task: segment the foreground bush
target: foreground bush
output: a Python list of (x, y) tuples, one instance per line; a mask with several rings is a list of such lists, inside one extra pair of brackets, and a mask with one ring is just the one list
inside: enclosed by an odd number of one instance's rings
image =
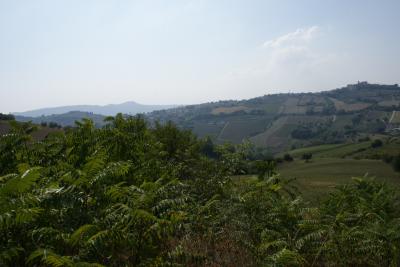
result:
[(240, 171), (244, 164), (242, 151), (224, 147), (212, 147), (209, 140), (198, 140), (190, 132), (178, 130), (172, 123), (150, 127), (141, 117), (124, 118), (120, 115), (108, 119), (108, 124), (103, 129), (96, 129), (91, 121), (83, 121), (65, 133), (56, 133), (40, 143), (30, 139), (31, 125), (16, 125), (10, 134), (0, 138), (0, 209), (0, 266), (399, 266), (400, 226), (399, 196), (395, 190), (381, 183), (359, 179), (339, 188), (316, 207), (310, 207), (288, 180), (282, 179), (276, 173), (271, 162), (256, 162), (261, 168), (259, 180), (232, 181), (231, 175)]

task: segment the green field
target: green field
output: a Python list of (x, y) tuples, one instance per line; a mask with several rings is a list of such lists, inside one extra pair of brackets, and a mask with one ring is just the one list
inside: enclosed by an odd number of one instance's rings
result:
[(329, 144), (309, 147), (297, 149), (287, 152), (291, 155), (298, 158), (302, 156), (303, 154), (308, 153), (312, 153), (314, 158), (321, 157), (336, 157), (341, 158), (356, 153), (362, 149), (366, 149), (370, 147), (371, 142), (367, 141), (367, 142), (356, 143), (344, 144)]
[(373, 148), (371, 146), (371, 141), (367, 141), (358, 143), (338, 144), (330, 144), (301, 148), (278, 154), (277, 157), (282, 157), (285, 153), (289, 153), (292, 157), (299, 158), (305, 153), (309, 153), (313, 154), (313, 158), (353, 158), (357, 159), (368, 158), (377, 159), (382, 158), (383, 155), (389, 155), (394, 156), (400, 153), (400, 140), (397, 138), (393, 138), (389, 141), (386, 137), (377, 135), (372, 138), (375, 139), (379, 139), (383, 141), (383, 145), (381, 147)]
[(400, 111), (393, 111), (393, 114), (391, 114), (391, 118), (390, 123), (400, 123)]
[(223, 128), (224, 124), (221, 124), (209, 122), (210, 123), (204, 122), (196, 122), (195, 124), (194, 122), (193, 132), (196, 134), (201, 138), (208, 136), (210, 136), (214, 138), (217, 138), (220, 133), (221, 129)]
[[(395, 186), (400, 186), (400, 174), (393, 171), (390, 165), (378, 160), (366, 160), (344, 159), (320, 158), (307, 163), (301, 160), (296, 160), (290, 163), (284, 163), (278, 166), (278, 173), (284, 178), (296, 180), (292, 183), (303, 193), (304, 198), (312, 202), (316, 202), (331, 191), (337, 186), (350, 182), (353, 177), (367, 177), (372, 178), (392, 184)], [(248, 175), (246, 176), (238, 176), (238, 180), (256, 179), (256, 175)]]
[(270, 121), (270, 118), (244, 118), (246, 119), (235, 120), (229, 121), (222, 130), (219, 136), (219, 141), (229, 141), (235, 143), (241, 143), (244, 139), (264, 131), (264, 130), (268, 125)]

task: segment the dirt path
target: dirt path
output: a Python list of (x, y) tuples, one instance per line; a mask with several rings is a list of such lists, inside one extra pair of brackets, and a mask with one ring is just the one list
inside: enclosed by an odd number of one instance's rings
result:
[(219, 134), (217, 139), (220, 140), (224, 141), (223, 140), (225, 139), (221, 139), (221, 137), (223, 133), (227, 126), (228, 126), (229, 122), (227, 122), (222, 129)]
[(393, 111), (391, 117), (389, 121), (390, 124), (395, 116), (396, 112), (397, 111)]

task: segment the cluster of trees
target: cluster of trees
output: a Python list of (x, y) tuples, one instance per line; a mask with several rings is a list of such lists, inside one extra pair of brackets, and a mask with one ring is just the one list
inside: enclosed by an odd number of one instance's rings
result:
[(291, 135), (293, 138), (298, 139), (303, 139), (305, 140), (318, 137), (322, 139), (324, 136), (322, 135), (327, 135), (328, 132), (329, 134), (330, 127), (332, 123), (331, 121), (324, 121), (326, 122), (302, 123), (298, 124), (296, 128), (292, 130)]
[(45, 122), (41, 122), (40, 125), (43, 127), (56, 128), (61, 129), (62, 127), (61, 125), (55, 122), (48, 122), (50, 123)]
[(107, 117), (107, 124), (98, 130), (90, 120), (77, 121), (76, 127), (49, 135), (44, 141), (37, 142), (30, 137), (35, 128), (32, 124), (14, 124), (11, 133), (0, 137), (0, 266), (334, 266), (399, 266), (400, 218), (399, 195), (394, 189), (376, 182), (356, 179), (353, 183), (339, 188), (316, 207), (305, 203), (290, 181), (280, 178), (275, 169), (274, 162), (269, 160), (256, 160), (260, 173), (258, 180), (232, 180), (232, 175), (239, 172), (247, 160), (245, 150), (228, 146), (215, 146), (208, 140), (198, 140), (188, 131), (180, 130), (170, 123), (150, 127), (142, 117)]
[(6, 114), (0, 113), (0, 120), (8, 120), (6, 121), (11, 120), (15, 120), (15, 119), (14, 115), (10, 114)]

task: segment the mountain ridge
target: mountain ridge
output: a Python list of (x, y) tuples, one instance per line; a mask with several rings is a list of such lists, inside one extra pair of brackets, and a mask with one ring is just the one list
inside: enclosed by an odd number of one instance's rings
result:
[(62, 114), (74, 111), (89, 112), (105, 116), (114, 116), (118, 113), (122, 113), (130, 115), (134, 115), (140, 113), (145, 113), (154, 111), (159, 110), (177, 107), (177, 105), (148, 105), (140, 104), (134, 101), (129, 101), (118, 104), (96, 105), (71, 105), (51, 107), (45, 108), (35, 109), (22, 112), (13, 112), (11, 113), (18, 116), (31, 117), (36, 117)]
[[(339, 143), (354, 142), (359, 139), (378, 134), (391, 135), (398, 135), (400, 131), (400, 90), (398, 85), (370, 84), (366, 82), (360, 82), (331, 90), (312, 93), (286, 93), (266, 95), (244, 100), (229, 100), (177, 107), (149, 112), (144, 115), (150, 123), (157, 121), (164, 123), (171, 121), (182, 128), (188, 129), (201, 138), (209, 136), (216, 143), (228, 143), (239, 144), (246, 140), (261, 148), (267, 148), (275, 152), (280, 152), (312, 145), (316, 145), (328, 143)], [(92, 119), (98, 127), (104, 125), (104, 116), (90, 112), (73, 111), (64, 114), (35, 117), (26, 117), (16, 116), (16, 120), (39, 122), (55, 122), (63, 126), (73, 126), (75, 121), (85, 118)], [(120, 109), (116, 112), (127, 113)]]

